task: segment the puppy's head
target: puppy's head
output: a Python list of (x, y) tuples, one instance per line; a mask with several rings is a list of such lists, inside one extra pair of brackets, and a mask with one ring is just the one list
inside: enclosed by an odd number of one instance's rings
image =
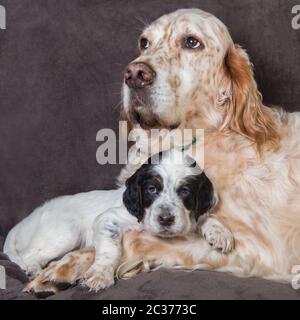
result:
[(123, 202), (129, 212), (143, 222), (145, 229), (154, 235), (165, 237), (173, 237), (187, 234), (195, 228), (198, 218), (212, 208), (216, 201), (212, 184), (205, 174), (195, 162), (191, 158), (183, 157), (182, 152), (173, 150), (167, 152), (161, 153), (151, 158), (132, 176), (126, 182), (127, 187), (123, 195)]

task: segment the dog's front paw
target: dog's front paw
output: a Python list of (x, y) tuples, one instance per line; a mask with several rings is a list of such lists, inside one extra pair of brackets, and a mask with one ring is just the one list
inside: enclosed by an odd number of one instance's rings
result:
[(86, 286), (92, 290), (96, 291), (96, 292), (102, 289), (105, 289), (113, 285), (115, 281), (114, 276), (114, 268), (111, 266), (107, 266), (95, 265), (90, 267), (86, 273), (85, 273), (81, 282), (82, 285)]
[(208, 218), (206, 222), (203, 225), (201, 229), (203, 235), (207, 241), (213, 248), (218, 250), (225, 254), (226, 253), (228, 253), (232, 251), (234, 247), (234, 238), (230, 230), (229, 230), (217, 220), (213, 218)]
[(44, 298), (54, 294), (69, 287), (70, 285), (75, 283), (77, 279), (73, 271), (73, 266), (68, 264), (70, 263), (63, 259), (62, 260), (53, 262), (25, 287), (23, 291), (24, 292), (30, 293), (35, 295), (39, 298)]

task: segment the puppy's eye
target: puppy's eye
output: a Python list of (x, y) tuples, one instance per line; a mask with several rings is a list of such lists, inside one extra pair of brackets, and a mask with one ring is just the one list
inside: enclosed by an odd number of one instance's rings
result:
[(203, 49), (204, 47), (204, 45), (198, 40), (192, 36), (190, 36), (184, 39), (184, 47), (185, 47), (189, 49)]
[(147, 50), (145, 49), (149, 48), (150, 44), (150, 41), (146, 38), (141, 38), (140, 41), (140, 48), (143, 50)]
[(190, 194), (191, 193), (191, 189), (187, 186), (183, 186), (180, 190), (180, 194), (183, 196), (186, 196)]
[(153, 194), (157, 193), (157, 189), (154, 185), (150, 185), (147, 187), (147, 191), (151, 194)]

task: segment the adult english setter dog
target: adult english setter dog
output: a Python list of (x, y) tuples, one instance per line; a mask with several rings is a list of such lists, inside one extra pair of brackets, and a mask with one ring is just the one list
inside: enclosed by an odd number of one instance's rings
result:
[[(266, 107), (263, 103), (254, 78), (252, 65), (246, 52), (238, 45), (234, 43), (225, 25), (213, 15), (197, 9), (183, 9), (161, 17), (144, 30), (139, 41), (141, 53), (126, 69), (123, 89), (124, 99), (124, 114), (134, 126), (140, 126), (146, 130), (153, 127), (204, 129), (206, 137), (192, 148), (204, 148), (204, 170), (218, 191), (220, 201), (215, 217), (232, 231), (235, 239), (235, 249), (229, 255), (217, 255), (212, 251), (208, 256), (202, 248), (202, 240), (193, 242), (178, 240), (176, 244), (151, 238), (145, 233), (128, 235), (137, 247), (128, 248), (129, 254), (155, 265), (164, 265), (166, 258), (168, 266), (170, 253), (174, 258), (174, 266), (178, 257), (186, 257), (185, 267), (196, 265), (200, 267), (231, 272), (243, 276), (258, 276), (271, 279), (290, 281), (293, 266), (300, 263), (300, 113), (288, 113), (279, 108), (273, 109)], [(123, 171), (121, 177), (130, 174), (131, 166)]]
[[(130, 261), (125, 269), (130, 277), (138, 272), (157, 267), (174, 267), (208, 269), (231, 272), (240, 276), (257, 276), (270, 279), (287, 281), (291, 280), (293, 266), (300, 263), (300, 113), (288, 113), (279, 108), (273, 109), (266, 107), (263, 103), (254, 78), (252, 65), (245, 50), (234, 43), (225, 25), (214, 16), (199, 9), (182, 9), (161, 17), (145, 29), (139, 40), (140, 54), (124, 71), (123, 100), (123, 115), (134, 128), (142, 128), (148, 132), (152, 128), (162, 128), (170, 130), (194, 129), (203, 128), (205, 133), (205, 139), (201, 139), (190, 148), (204, 148), (204, 167), (206, 174), (217, 190), (220, 198), (214, 217), (232, 231), (235, 241), (235, 249), (227, 255), (207, 248), (207, 244), (203, 238), (196, 237), (192, 239), (182, 237), (170, 240), (155, 237), (144, 231), (130, 231), (126, 233), (123, 242), (123, 261)], [(120, 174), (120, 182), (135, 172), (136, 166), (129, 164)]]

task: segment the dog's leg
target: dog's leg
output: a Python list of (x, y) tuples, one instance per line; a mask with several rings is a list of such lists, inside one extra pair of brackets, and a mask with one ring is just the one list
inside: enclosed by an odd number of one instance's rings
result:
[(95, 257), (95, 248), (86, 248), (71, 252), (67, 254), (61, 259), (57, 261), (53, 261), (47, 268), (43, 270), (41, 274), (28, 284), (23, 291), (32, 293), (39, 297), (45, 297), (49, 295), (54, 294), (70, 285), (74, 284), (78, 280), (82, 278), (83, 274), (87, 271), (94, 261)]
[[(16, 244), (15, 251), (17, 251), (23, 263), (22, 266), (29, 277), (33, 278), (39, 275), (44, 267), (48, 265), (49, 262), (60, 257), (69, 252), (79, 247), (81, 243), (81, 237), (80, 230), (72, 224), (61, 224), (57, 223), (55, 230), (47, 230), (47, 223), (43, 224), (42, 223), (38, 225), (39, 228), (36, 235), (29, 234), (27, 240), (25, 237), (26, 233), (26, 229), (22, 231), (22, 237), (16, 237)], [(29, 222), (27, 226), (31, 226)]]
[(51, 248), (46, 247), (44, 251), (42, 250), (30, 250), (24, 254), (23, 259), (26, 265), (26, 269), (25, 271), (29, 278), (32, 279), (39, 275), (42, 271), (42, 267), (43, 269), (48, 263), (54, 259), (56, 259), (71, 250), (74, 250), (76, 246), (72, 245), (68, 246), (63, 246), (60, 249), (58, 246)]
[(141, 272), (146, 272), (160, 267), (169, 268), (179, 268), (192, 270), (196, 269), (207, 270), (218, 270), (226, 271), (230, 266), (235, 257), (230, 255), (225, 255), (215, 250), (209, 245), (205, 239), (196, 236), (192, 238), (182, 238), (164, 239), (155, 237), (144, 231), (129, 230), (125, 233), (123, 239), (123, 254), (117, 274), (120, 278), (129, 278)]
[(115, 273), (120, 261), (122, 250), (121, 243), (124, 229), (138, 225), (135, 217), (128, 214), (123, 207), (109, 210), (105, 213), (100, 215), (96, 220), (93, 228), (94, 233), (93, 246), (95, 246), (96, 251), (95, 260), (93, 264), (85, 274), (81, 284), (88, 286), (91, 289), (97, 291), (108, 287), (114, 284)]
[(211, 246), (215, 249), (219, 250), (223, 253), (228, 253), (232, 251), (234, 247), (234, 239), (233, 235), (229, 229), (228, 229), (219, 221), (216, 218), (208, 217), (201, 227), (201, 232), (203, 236)]

